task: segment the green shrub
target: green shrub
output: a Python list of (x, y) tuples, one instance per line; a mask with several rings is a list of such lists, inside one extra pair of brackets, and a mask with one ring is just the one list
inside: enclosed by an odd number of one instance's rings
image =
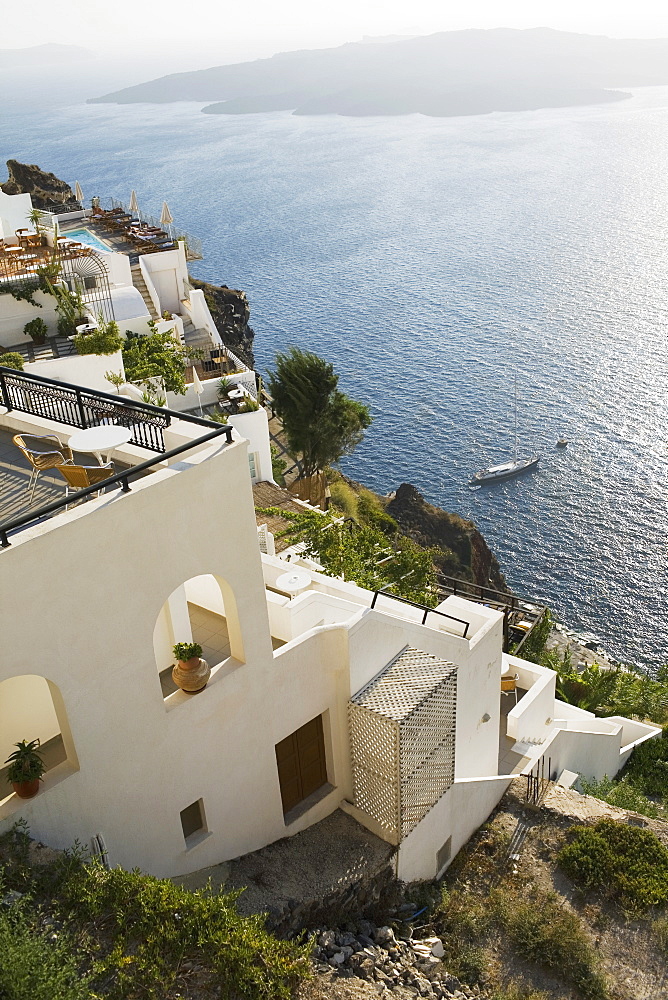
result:
[(572, 841), (559, 853), (558, 862), (580, 889), (603, 891), (632, 913), (642, 913), (653, 907), (662, 907), (668, 904), (668, 850), (651, 831), (605, 819), (593, 827), (575, 828), (571, 829)]
[(97, 330), (87, 333), (76, 334), (73, 341), (78, 355), (108, 355), (116, 353), (121, 349), (123, 342), (118, 326), (114, 321), (106, 323), (101, 323)]
[(661, 811), (654, 802), (649, 799), (627, 779), (620, 780), (610, 779), (606, 776), (601, 781), (580, 779), (580, 785), (583, 793), (595, 797), (619, 808), (633, 811), (652, 818), (658, 817)]
[(656, 919), (652, 925), (652, 930), (659, 947), (665, 954), (668, 959), (668, 917), (664, 916)]
[(0, 366), (11, 368), (18, 371), (22, 371), (24, 367), (24, 360), (21, 354), (17, 352), (8, 352), (0, 355)]
[(577, 915), (563, 908), (555, 894), (535, 889), (523, 892), (509, 893), (504, 889), (497, 889), (491, 895), (490, 902), (501, 918), (503, 931), (509, 938), (518, 954), (526, 960), (558, 971), (560, 976), (577, 988), (587, 1000), (603, 1000), (608, 997), (606, 982), (599, 969), (599, 959)]
[(378, 529), (391, 536), (397, 533), (398, 529), (398, 524), (384, 509), (379, 499), (373, 495), (370, 491), (362, 490), (359, 495), (357, 508), (358, 514), (358, 518), (361, 522)]
[(665, 727), (660, 737), (645, 742), (636, 747), (624, 768), (620, 773), (620, 778), (626, 780), (645, 795), (658, 797), (664, 800), (668, 800), (668, 727)]
[(61, 929), (56, 936), (40, 929), (38, 918), (24, 899), (9, 908), (0, 908), (0, 996), (9, 1000), (90, 1000), (89, 976), (81, 974), (76, 946), (70, 935)]
[(340, 479), (331, 483), (330, 486), (331, 504), (344, 513), (346, 517), (357, 519), (357, 509), (358, 499), (357, 495), (354, 491), (344, 480)]
[(263, 916), (240, 917), (234, 903), (239, 893), (214, 895), (208, 890), (190, 892), (171, 882), (118, 868), (109, 870), (94, 862), (79, 869), (61, 888), (61, 896), (70, 916), (78, 925), (93, 921), (103, 926), (112, 943), (95, 962), (95, 979), (110, 1000), (125, 1000), (129, 997), (144, 997), (159, 1000), (171, 992), (181, 962), (207, 963), (219, 997), (252, 1000), (288, 1000), (297, 981), (308, 974), (310, 946), (276, 939), (265, 930)]

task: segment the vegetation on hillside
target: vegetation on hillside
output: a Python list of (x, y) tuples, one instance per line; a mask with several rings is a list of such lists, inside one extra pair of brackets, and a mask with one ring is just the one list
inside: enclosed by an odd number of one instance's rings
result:
[(25, 827), (19, 824), (0, 838), (0, 896), (13, 889), (24, 895), (20, 900), (0, 912), (0, 996), (18, 1000), (81, 1000), (85, 997), (105, 997), (111, 1000), (163, 1000), (166, 996), (188, 998), (205, 989), (223, 1000), (288, 1000), (297, 981), (309, 974), (308, 946), (277, 939), (266, 931), (262, 916), (242, 917), (234, 905), (239, 893), (216, 893), (209, 888), (191, 893), (167, 880), (117, 868), (109, 870), (96, 861), (86, 861), (77, 847), (46, 864), (36, 864)]
[(561, 866), (582, 891), (594, 891), (618, 903), (625, 911), (637, 915), (668, 906), (668, 848), (662, 844), (653, 832), (635, 826), (603, 819), (593, 827), (573, 827), (570, 832), (571, 842), (561, 850), (558, 859)]
[[(386, 589), (393, 594), (433, 607), (436, 602), (436, 583), (432, 552), (421, 548), (409, 539), (399, 535), (391, 539), (381, 528), (368, 523), (358, 523), (325, 513), (306, 511), (302, 513), (291, 512), (280, 508), (257, 509), (259, 514), (280, 517), (289, 523), (286, 529), (277, 536), (287, 538), (291, 544), (304, 543), (306, 555), (318, 562), (327, 574), (354, 582), (370, 590)], [(382, 521), (382, 514), (368, 514), (370, 521), (376, 516)]]
[(371, 416), (367, 407), (338, 390), (338, 378), (331, 363), (311, 352), (292, 347), (285, 352), (276, 352), (275, 371), (269, 373), (267, 385), (273, 400), (274, 411), (282, 422), (290, 452), (301, 459), (303, 477), (308, 478), (324, 470), (352, 452), (362, 439), (364, 431), (371, 423)]
[(122, 353), (125, 372), (127, 381), (139, 384), (150, 385), (154, 379), (160, 380), (165, 391), (183, 395), (186, 391), (185, 373), (188, 361), (188, 354), (174, 338), (173, 331), (156, 332), (154, 324), (150, 335), (141, 335), (127, 331)]

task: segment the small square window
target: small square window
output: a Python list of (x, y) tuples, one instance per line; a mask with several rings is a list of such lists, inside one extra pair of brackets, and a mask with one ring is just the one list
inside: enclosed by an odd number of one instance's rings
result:
[(84, 288), (87, 290), (94, 290), (97, 286), (97, 278), (94, 276), (84, 276)]
[(183, 834), (187, 843), (192, 836), (206, 832), (206, 827), (202, 800), (200, 799), (190, 805), (180, 812), (180, 816)]

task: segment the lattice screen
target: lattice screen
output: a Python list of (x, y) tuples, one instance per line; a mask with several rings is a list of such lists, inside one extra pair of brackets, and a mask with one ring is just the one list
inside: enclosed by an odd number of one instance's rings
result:
[(456, 694), (456, 666), (420, 650), (407, 647), (387, 667), (352, 698), (349, 704), (349, 721), (355, 804), (399, 840), (407, 836), (454, 782)]

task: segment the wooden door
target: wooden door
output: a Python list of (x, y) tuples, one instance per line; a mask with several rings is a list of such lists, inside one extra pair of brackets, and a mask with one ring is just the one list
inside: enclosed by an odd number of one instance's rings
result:
[(318, 716), (283, 740), (275, 747), (283, 809), (285, 814), (327, 782), (327, 778), (322, 717)]

